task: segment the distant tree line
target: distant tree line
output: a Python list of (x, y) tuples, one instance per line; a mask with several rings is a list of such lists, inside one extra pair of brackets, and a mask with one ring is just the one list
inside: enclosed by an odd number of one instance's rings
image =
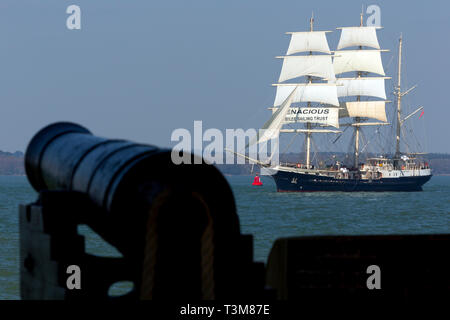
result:
[[(25, 175), (24, 164), (24, 154), (19, 151), (13, 153), (0, 151), (0, 175)], [(215, 166), (225, 175), (247, 175), (259, 173), (259, 167), (248, 162), (248, 160), (245, 160), (245, 164), (237, 164), (237, 157), (234, 157), (234, 164), (219, 164)], [(431, 153), (423, 156), (430, 164), (433, 170), (433, 174), (440, 175), (450, 175), (450, 154), (435, 153)], [(335, 161), (339, 161), (343, 163), (350, 163), (352, 160), (352, 155), (345, 153), (333, 153), (321, 152), (312, 157), (313, 164), (326, 165), (335, 163)], [(302, 163), (306, 156), (302, 153), (286, 153), (280, 155), (279, 159), (281, 163), (285, 162), (294, 163)], [(376, 156), (370, 154), (367, 156)], [(225, 163), (225, 157), (223, 162)]]
[(0, 151), (0, 175), (24, 175), (24, 154), (19, 151), (13, 153)]

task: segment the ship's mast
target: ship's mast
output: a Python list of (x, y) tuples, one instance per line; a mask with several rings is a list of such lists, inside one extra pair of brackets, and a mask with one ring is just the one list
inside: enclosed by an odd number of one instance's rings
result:
[[(339, 103), (335, 83), (330, 83), (329, 79), (335, 79), (331, 53), (326, 37), (326, 33), (331, 31), (314, 31), (314, 15), (310, 19), (310, 31), (304, 32), (288, 32), (292, 37), (286, 55), (275, 57), (284, 59), (278, 83), (272, 85), (277, 87), (274, 105), (271, 118), (264, 124), (263, 129), (272, 128), (279, 133), (300, 133), (305, 134), (304, 147), (306, 167), (311, 168), (312, 133), (341, 133), (341, 131), (322, 129), (314, 129), (314, 123), (320, 123), (338, 128), (338, 109), (328, 109), (331, 115), (330, 119), (319, 117), (303, 117), (303, 109), (313, 109), (313, 102), (333, 105), (338, 107)], [(303, 123), (303, 129), (283, 129), (282, 126), (288, 123)], [(303, 83), (282, 83), (288, 80), (303, 76), (307, 77)], [(297, 107), (290, 113), (291, 103), (306, 102), (306, 107)], [(313, 81), (316, 77), (326, 81), (326, 83)], [(313, 55), (313, 51), (324, 53), (327, 55)], [(317, 113), (321, 114), (325, 108), (317, 108)], [(293, 55), (296, 53), (307, 53), (307, 55)]]
[[(308, 132), (306, 134), (306, 166), (308, 170), (310, 167), (310, 155), (311, 135), (311, 131), (310, 133), (311, 127), (311, 123), (309, 122), (307, 122), (307, 128)], [(314, 20), (313, 13), (310, 19), (310, 29), (311, 33), (313, 30), (313, 26)], [(308, 80), (310, 84), (312, 82), (311, 77), (312, 76), (308, 76)], [(308, 102), (307, 104), (308, 108), (311, 107), (311, 102)], [(309, 55), (312, 55), (312, 51), (311, 52), (310, 50)]]
[[(355, 151), (354, 155), (355, 159), (354, 167), (357, 168), (358, 168), (359, 162), (359, 142), (360, 126), (357, 125), (355, 128)], [(360, 27), (364, 26), (363, 25), (363, 10), (360, 15)], [(360, 118), (356, 116), (355, 120), (356, 124), (360, 122)], [(357, 77), (360, 78), (361, 76), (361, 72), (358, 71), (357, 73)], [(358, 103), (360, 101), (360, 97), (358, 94), (357, 99)], [(359, 46), (360, 51), (362, 47), (363, 46)]]
[[(337, 77), (337, 85), (342, 86), (338, 91), (338, 97), (356, 97), (355, 101), (346, 101), (340, 104), (346, 108), (341, 117), (352, 117), (352, 123), (344, 123), (343, 126), (353, 126), (353, 138), (351, 142), (354, 150), (354, 159), (353, 167), (359, 171), (360, 153), (360, 143), (363, 126), (384, 125), (388, 125), (385, 111), (386, 97), (384, 80), (386, 79), (381, 57), (381, 52), (386, 51), (381, 49), (377, 38), (376, 31), (377, 27), (363, 25), (363, 21), (364, 11), (362, 10), (360, 17), (360, 23), (359, 27), (345, 27), (336, 29), (342, 29), (340, 39), (334, 56), (333, 63), (335, 74), (339, 74), (352, 71), (357, 73), (351, 78)], [(362, 101), (361, 96), (381, 98), (382, 100), (372, 100)], [(366, 73), (373, 73), (383, 76), (379, 77), (366, 76)], [(348, 47), (357, 47), (357, 50), (341, 50)], [(375, 119), (382, 122), (368, 122), (367, 119)]]
[(398, 73), (397, 94), (397, 118), (396, 139), (396, 147), (395, 158), (399, 158), (400, 156), (400, 145), (401, 123), (401, 99), (402, 95), (401, 90), (401, 73), (402, 51), (402, 35), (400, 35), (399, 42), (399, 46), (398, 67)]

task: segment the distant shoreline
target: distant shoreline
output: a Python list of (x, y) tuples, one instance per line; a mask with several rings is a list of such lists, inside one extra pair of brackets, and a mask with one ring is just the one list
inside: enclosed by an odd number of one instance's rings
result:
[[(250, 174), (235, 174), (221, 173), (226, 177), (238, 176), (247, 177), (252, 177), (257, 174), (259, 174), (260, 173)], [(26, 177), (26, 174), (0, 174), (0, 176), (15, 176)], [(450, 176), (450, 172), (449, 174), (433, 174), (433, 176)]]
[(26, 174), (0, 174), (0, 176), (21, 176), (26, 177)]
[[(14, 153), (0, 151), (0, 175), (5, 176), (25, 176), (24, 154), (22, 152), (18, 151)], [(237, 164), (235, 160), (232, 164), (215, 164), (216, 168), (223, 174), (226, 176), (251, 176), (259, 172), (259, 168), (254, 168), (254, 165), (248, 163), (242, 164)], [(426, 158), (431, 164), (433, 175), (438, 176), (450, 176), (450, 154), (429, 153)], [(294, 163), (304, 158), (304, 154), (300, 153), (285, 153), (280, 156), (280, 161), (290, 162)], [(321, 158), (328, 159), (332, 156), (336, 156), (337, 158), (345, 158), (346, 153), (337, 153), (324, 152), (320, 153)]]

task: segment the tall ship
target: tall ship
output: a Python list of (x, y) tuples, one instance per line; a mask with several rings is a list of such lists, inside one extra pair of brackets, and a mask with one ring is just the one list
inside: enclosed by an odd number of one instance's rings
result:
[[(328, 31), (314, 31), (314, 18), (310, 18), (310, 30), (305, 32), (288, 32), (291, 38), (286, 55), (277, 57), (283, 61), (278, 83), (274, 84), (277, 89), (271, 117), (264, 125), (265, 134), (257, 136), (256, 143), (261, 143), (281, 134), (291, 134), (304, 136), (304, 147), (299, 150), (304, 158), (294, 163), (279, 163), (275, 165), (255, 160), (261, 168), (261, 174), (272, 176), (279, 192), (343, 191), (347, 192), (368, 191), (421, 191), (423, 186), (432, 176), (431, 169), (426, 161), (420, 160), (420, 153), (401, 151), (401, 142), (406, 133), (402, 130), (405, 122), (424, 108), (419, 108), (407, 115), (402, 114), (402, 97), (412, 89), (402, 92), (401, 85), (402, 63), (402, 35), (399, 40), (397, 82), (393, 93), (395, 97), (392, 102), (386, 99), (385, 80), (390, 79), (385, 73), (381, 55), (385, 50), (381, 49), (377, 37), (377, 32), (381, 27), (363, 25), (363, 15), (361, 14), (360, 26), (336, 28), (340, 31), (340, 38), (335, 52), (330, 50), (327, 38)], [(312, 157), (313, 137), (321, 135), (333, 136), (337, 141), (344, 132), (352, 132), (347, 161), (333, 161), (325, 163), (314, 164)], [(365, 130), (390, 127), (392, 151), (383, 155), (373, 154), (362, 159), (362, 150), (369, 142), (362, 143), (362, 136)], [(392, 108), (393, 119), (388, 123), (386, 108)]]

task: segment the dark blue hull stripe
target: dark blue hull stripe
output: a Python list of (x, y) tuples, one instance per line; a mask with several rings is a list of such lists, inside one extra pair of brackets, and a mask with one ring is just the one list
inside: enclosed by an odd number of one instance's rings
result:
[(324, 191), (332, 191), (355, 192), (363, 191), (370, 192), (397, 191), (421, 191), (423, 186), (431, 177), (431, 175), (425, 176), (420, 176), (393, 178), (384, 178), (377, 180), (371, 180), (339, 179), (308, 174), (303, 174), (292, 172), (278, 171), (273, 177), (277, 186), (277, 190), (281, 192), (301, 192)]

